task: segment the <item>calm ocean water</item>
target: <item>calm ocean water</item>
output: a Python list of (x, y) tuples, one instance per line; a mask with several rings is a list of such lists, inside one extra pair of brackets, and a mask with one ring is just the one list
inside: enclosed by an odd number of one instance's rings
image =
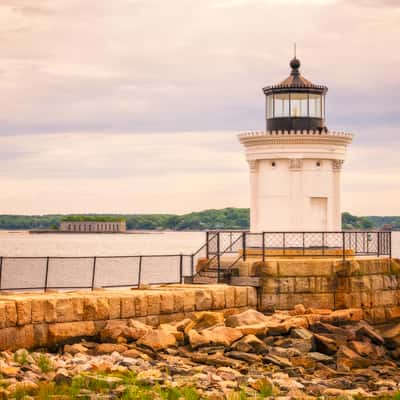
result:
[(205, 242), (205, 232), (170, 232), (127, 234), (30, 234), (26, 232), (11, 232), (0, 231), (0, 256), (121, 256), (151, 254), (190, 254), (202, 246)]

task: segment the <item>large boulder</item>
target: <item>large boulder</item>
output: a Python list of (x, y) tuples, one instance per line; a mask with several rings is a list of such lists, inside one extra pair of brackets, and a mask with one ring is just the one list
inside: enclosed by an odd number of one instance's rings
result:
[(337, 367), (338, 371), (342, 371), (347, 372), (351, 371), (353, 369), (358, 369), (367, 368), (371, 364), (370, 360), (362, 357), (354, 351), (347, 346), (340, 346), (340, 347), (337, 353)]
[(252, 334), (249, 334), (237, 341), (232, 345), (232, 349), (236, 351), (250, 353), (255, 353), (260, 354), (269, 352), (268, 351), (268, 346), (262, 341)]
[(304, 329), (308, 329), (309, 325), (307, 318), (298, 316), (286, 318), (284, 319), (280, 319), (272, 317), (266, 321), (267, 331), (268, 331), (268, 335), (273, 336), (278, 336), (290, 334), (291, 330), (300, 328)]
[(400, 324), (397, 324), (392, 326), (385, 328), (380, 331), (380, 336), (384, 339), (386, 346), (390, 349), (394, 349), (398, 347), (400, 347)]
[(224, 315), (220, 312), (215, 312), (204, 311), (198, 312), (193, 314), (193, 320), (184, 327), (184, 330), (186, 334), (192, 329), (199, 331), (209, 328), (213, 326), (223, 324), (224, 322)]
[(197, 349), (198, 347), (207, 346), (209, 343), (208, 339), (194, 329), (191, 329), (187, 334), (189, 342), (192, 348), (193, 349)]
[(80, 353), (87, 353), (89, 349), (80, 343), (74, 343), (76, 344), (68, 345), (68, 344), (64, 346), (64, 349), (63, 349), (65, 353), (69, 353), (73, 355)]
[(241, 313), (229, 316), (225, 321), (226, 326), (236, 328), (234, 327), (249, 325), (255, 325), (268, 322), (268, 317), (261, 313), (253, 309), (249, 309)]
[(166, 323), (165, 324), (161, 324), (159, 328), (173, 335), (175, 335), (174, 336), (178, 342), (183, 342), (184, 338), (184, 334), (182, 331), (178, 331), (175, 325), (174, 324), (170, 324)]
[(268, 328), (265, 323), (257, 323), (259, 324), (245, 325), (241, 325), (236, 327), (236, 329), (240, 330), (243, 335), (252, 335), (263, 336), (267, 335), (268, 331)]
[(339, 348), (334, 340), (322, 335), (316, 334), (314, 334), (314, 338), (317, 351), (324, 354), (331, 355), (335, 354)]
[(367, 341), (352, 341), (350, 342), (349, 343), (349, 347), (361, 356), (366, 357), (370, 356), (375, 354), (375, 348), (373, 344), (371, 342)]
[(48, 344), (60, 344), (67, 343), (71, 341), (75, 341), (82, 338), (89, 338), (95, 336), (97, 332), (95, 324), (93, 321), (80, 321), (78, 322), (71, 322), (50, 324), (48, 328)]
[(291, 339), (291, 343), (292, 347), (298, 350), (302, 353), (306, 353), (311, 352), (314, 348), (314, 342), (313, 338), (309, 339)]
[(102, 343), (98, 345), (97, 345), (95, 349), (95, 354), (100, 354), (98, 355), (105, 354), (112, 354), (113, 352), (122, 353), (123, 353), (128, 350), (127, 346), (120, 344), (106, 343)]
[(176, 339), (174, 335), (161, 329), (155, 329), (148, 332), (137, 341), (137, 344), (145, 346), (150, 348), (154, 351), (157, 351), (166, 349), (169, 347), (176, 346)]
[(152, 329), (151, 327), (144, 324), (136, 320), (130, 320), (128, 322), (121, 320), (112, 320), (107, 322), (106, 326), (104, 328), (100, 334), (102, 342), (113, 342), (134, 341), (139, 339)]
[(366, 337), (376, 344), (380, 345), (384, 344), (384, 338), (375, 330), (367, 323), (365, 321), (361, 321), (358, 328), (356, 329), (355, 333), (358, 338), (362, 337)]
[(200, 332), (194, 331), (196, 330), (191, 330), (188, 335), (190, 344), (193, 349), (201, 346), (218, 345), (229, 347), (234, 342), (242, 337), (243, 335), (240, 330), (234, 328), (223, 326), (219, 326), (205, 329)]
[(312, 340), (313, 338), (313, 333), (307, 329), (303, 328), (293, 328), (291, 331), (291, 337), (298, 339), (308, 340)]

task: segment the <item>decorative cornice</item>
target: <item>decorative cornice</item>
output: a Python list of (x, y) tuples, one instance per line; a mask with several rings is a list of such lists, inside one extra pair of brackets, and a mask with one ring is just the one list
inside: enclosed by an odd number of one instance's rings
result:
[(337, 132), (327, 131), (327, 132), (316, 130), (295, 130), (286, 131), (277, 130), (279, 131), (272, 130), (274, 131), (258, 131), (242, 133), (238, 135), (239, 141), (243, 144), (279, 144), (291, 143), (295, 144), (308, 143), (317, 143), (346, 144), (350, 144), (353, 138), (353, 134), (342, 132)]

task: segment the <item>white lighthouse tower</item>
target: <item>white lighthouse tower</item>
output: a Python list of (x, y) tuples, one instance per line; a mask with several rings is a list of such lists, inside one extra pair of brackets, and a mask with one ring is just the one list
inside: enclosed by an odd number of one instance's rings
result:
[(324, 86), (315, 85), (300, 75), (300, 62), (296, 57), (290, 61), (291, 73), (289, 77), (277, 85), (263, 88), (266, 99), (266, 131), (239, 134), (239, 141), (245, 146), (246, 156), (250, 169), (250, 191), (251, 204), (250, 220), (252, 232), (272, 231), (330, 231), (341, 230), (341, 168), (345, 159), (347, 146), (352, 140), (352, 134), (329, 131), (325, 124), (325, 96), (328, 89)]

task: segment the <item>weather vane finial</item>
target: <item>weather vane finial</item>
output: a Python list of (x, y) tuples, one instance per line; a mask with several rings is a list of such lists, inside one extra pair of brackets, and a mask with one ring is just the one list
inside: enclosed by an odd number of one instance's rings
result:
[(296, 43), (294, 43), (294, 58), (296, 58)]

